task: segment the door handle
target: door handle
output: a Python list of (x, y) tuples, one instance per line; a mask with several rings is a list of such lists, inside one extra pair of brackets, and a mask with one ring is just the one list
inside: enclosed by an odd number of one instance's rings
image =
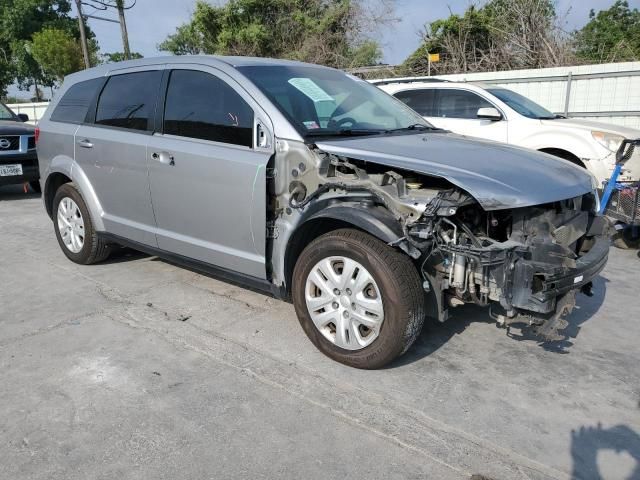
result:
[(80, 140), (77, 142), (80, 147), (85, 148), (93, 148), (94, 145), (93, 144), (90, 140), (86, 139), (82, 139), (84, 140)]
[(166, 152), (153, 152), (151, 157), (155, 160), (159, 161), (160, 163), (172, 166), (175, 166), (175, 161), (174, 156)]

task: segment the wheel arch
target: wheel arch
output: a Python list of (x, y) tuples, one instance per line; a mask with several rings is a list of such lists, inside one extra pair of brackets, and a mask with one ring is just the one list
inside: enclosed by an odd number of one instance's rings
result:
[(567, 160), (574, 164), (583, 168), (587, 169), (586, 165), (578, 156), (571, 152), (567, 150), (561, 148), (551, 147), (547, 147), (543, 148), (540, 148), (539, 151), (545, 153)]
[(290, 292), (294, 267), (298, 258), (306, 246), (318, 237), (329, 232), (343, 228), (351, 228), (362, 231), (371, 235), (386, 243), (391, 243), (403, 238), (402, 228), (399, 223), (388, 210), (383, 207), (371, 205), (365, 202), (336, 202), (309, 212), (305, 218), (294, 231), (288, 241), (284, 261), (284, 272), (287, 292)]
[(43, 201), (48, 215), (53, 219), (53, 199), (58, 188), (65, 183), (74, 183), (84, 200), (91, 215), (96, 231), (104, 231), (103, 214), (103, 209), (90, 181), (83, 169), (71, 159), (67, 158), (57, 158), (52, 163), (44, 183)]
[(47, 177), (43, 194), (43, 198), (46, 211), (50, 218), (53, 218), (53, 201), (56, 192), (63, 184), (72, 182), (71, 178), (65, 174), (60, 172), (53, 172)]

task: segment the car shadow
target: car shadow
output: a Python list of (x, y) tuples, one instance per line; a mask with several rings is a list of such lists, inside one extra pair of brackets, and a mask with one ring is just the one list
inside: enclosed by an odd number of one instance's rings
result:
[(0, 186), (0, 201), (9, 201), (22, 200), (41, 197), (41, 194), (33, 191), (29, 186), (27, 189), (26, 194), (22, 183), (17, 185), (10, 185)]
[(126, 247), (115, 246), (111, 252), (108, 258), (100, 263), (102, 265), (116, 264), (126, 262), (138, 260), (144, 258), (150, 257), (151, 256), (143, 252)]
[[(445, 344), (455, 335), (463, 333), (471, 324), (478, 323), (495, 324), (494, 320), (490, 318), (487, 308), (468, 304), (450, 310), (450, 318), (443, 323), (431, 318), (426, 319), (421, 335), (407, 353), (390, 364), (387, 368), (395, 368), (416, 362), (432, 354)], [(567, 354), (573, 344), (572, 340), (580, 334), (581, 326), (598, 312), (604, 301), (608, 280), (601, 276), (594, 278), (593, 297), (588, 297), (582, 294), (578, 294), (578, 305), (567, 318), (568, 326), (560, 332), (565, 337), (557, 341), (544, 341), (534, 334), (531, 327), (517, 328), (513, 327), (507, 331), (508, 335), (515, 340), (534, 343), (547, 351), (560, 354)]]
[(595, 426), (583, 426), (576, 430), (571, 431), (572, 478), (584, 480), (601, 480), (605, 478), (598, 465), (598, 453), (608, 450), (617, 454), (627, 452), (635, 464), (627, 480), (640, 479), (640, 435), (626, 425), (617, 425), (606, 429), (599, 423)]

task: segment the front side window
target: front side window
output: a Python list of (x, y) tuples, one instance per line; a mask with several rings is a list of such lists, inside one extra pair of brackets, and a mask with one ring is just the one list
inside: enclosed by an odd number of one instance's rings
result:
[(145, 131), (149, 129), (154, 112), (156, 99), (161, 77), (161, 71), (148, 71), (117, 75), (110, 77), (100, 96), (98, 101), (95, 124)]
[(477, 113), (480, 108), (495, 108), (492, 104), (478, 95), (472, 92), (464, 90), (446, 89), (439, 89), (438, 92), (437, 106), (438, 116), (444, 118), (473, 119), (477, 119)]
[(102, 85), (104, 84), (104, 78), (98, 78), (76, 83), (69, 88), (61, 98), (51, 116), (51, 120), (55, 121), (73, 123), (84, 123), (90, 106)]
[(432, 117), (436, 116), (434, 109), (435, 91), (432, 89), (418, 89), (416, 90), (409, 90), (396, 93), (395, 97), (402, 101), (422, 116)]
[(11, 110), (7, 107), (1, 103), (0, 104), (0, 120), (14, 120), (15, 118)]
[(237, 92), (222, 80), (206, 72), (186, 70), (174, 70), (171, 74), (166, 97), (163, 132), (167, 134), (252, 147), (254, 114), (252, 109)]
[(238, 66), (238, 70), (252, 81), (290, 121), (303, 136), (342, 135), (365, 135), (382, 134), (393, 130), (406, 129), (419, 130), (433, 128), (421, 117), (405, 105), (369, 83), (339, 71), (320, 67), (273, 65), (275, 66)]

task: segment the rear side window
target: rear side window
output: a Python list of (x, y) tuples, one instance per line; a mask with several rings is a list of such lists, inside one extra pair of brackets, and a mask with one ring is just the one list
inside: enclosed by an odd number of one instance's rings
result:
[(110, 77), (99, 98), (97, 107), (95, 123), (97, 124), (136, 130), (148, 130), (155, 110), (155, 104), (161, 77), (161, 70), (117, 75)]
[(84, 122), (91, 104), (104, 82), (104, 78), (97, 78), (73, 84), (67, 91), (60, 100), (57, 105), (51, 116), (52, 121), (75, 123), (82, 123)]
[(472, 92), (464, 90), (446, 89), (439, 89), (437, 97), (437, 109), (439, 117), (448, 118), (473, 119), (477, 119), (477, 113), (480, 108), (490, 108), (494, 107), (493, 105), (478, 95)]
[(206, 72), (186, 70), (173, 70), (169, 81), (165, 105), (164, 120), (164, 133), (174, 135), (252, 147), (254, 112), (238, 93), (222, 80)]
[(410, 90), (396, 93), (395, 96), (414, 110), (423, 116), (432, 117), (436, 116), (434, 106), (435, 93), (433, 89), (421, 89), (419, 90)]

